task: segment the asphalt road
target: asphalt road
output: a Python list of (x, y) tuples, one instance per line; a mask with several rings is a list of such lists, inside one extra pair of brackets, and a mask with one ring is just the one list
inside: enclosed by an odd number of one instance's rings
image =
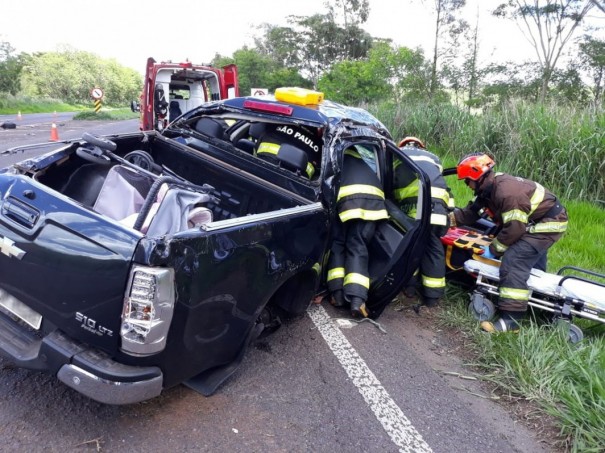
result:
[[(60, 113), (54, 114), (23, 114), (20, 120), (14, 115), (0, 115), (0, 123), (11, 122), (16, 125), (16, 129), (5, 129), (0, 126), (0, 167), (6, 166), (34, 156), (34, 155), (49, 152), (62, 145), (61, 141), (79, 139), (84, 132), (91, 132), (100, 135), (128, 133), (139, 131), (139, 123), (138, 119), (122, 121), (80, 121), (72, 120), (74, 113)], [(43, 148), (18, 150), (12, 153), (7, 153), (6, 150), (14, 147), (34, 144), (43, 143), (47, 145)], [(59, 142), (55, 142), (50, 140), (52, 124), (56, 125)]]
[[(271, 336), (258, 341), (248, 352), (241, 367), (213, 396), (205, 397), (184, 386), (169, 389), (156, 399), (128, 406), (108, 406), (87, 399), (48, 375), (16, 368), (0, 358), (0, 451), (57, 452), (83, 451), (136, 452), (194, 451), (231, 452), (532, 452), (546, 451), (521, 424), (514, 421), (480, 381), (472, 380), (473, 374), (455, 354), (459, 344), (451, 341), (456, 332), (440, 331), (427, 313), (417, 316), (410, 308), (398, 312), (396, 304), (387, 308), (379, 320), (381, 328), (368, 322), (357, 323), (350, 320), (347, 312), (329, 306), (312, 304), (307, 314), (285, 324)], [(139, 126), (136, 120), (115, 123), (79, 122), (68, 120), (58, 121), (60, 139), (77, 138), (86, 131), (102, 135), (120, 132), (135, 132)], [(9, 134), (22, 131), (0, 131), (0, 153), (8, 146), (21, 145), (47, 137), (46, 120), (42, 120), (18, 138)], [(31, 150), (12, 154), (0, 154), (0, 166), (6, 166), (16, 157), (27, 158)]]

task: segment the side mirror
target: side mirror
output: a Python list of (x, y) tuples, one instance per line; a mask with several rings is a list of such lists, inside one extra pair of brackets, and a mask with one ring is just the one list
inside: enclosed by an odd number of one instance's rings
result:
[(140, 110), (140, 105), (136, 100), (132, 100), (134, 101), (131, 101), (131, 105), (130, 105), (132, 113), (133, 112), (139, 112)]

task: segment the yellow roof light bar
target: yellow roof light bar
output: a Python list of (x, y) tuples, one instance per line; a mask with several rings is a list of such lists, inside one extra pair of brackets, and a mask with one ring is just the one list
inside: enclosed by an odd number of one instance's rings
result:
[(276, 100), (297, 105), (316, 105), (320, 103), (324, 100), (324, 93), (308, 89), (295, 87), (284, 87), (275, 89), (275, 96)]

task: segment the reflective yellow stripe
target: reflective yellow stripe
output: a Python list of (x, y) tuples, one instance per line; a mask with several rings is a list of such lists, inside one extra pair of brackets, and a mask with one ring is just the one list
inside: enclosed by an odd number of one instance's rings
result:
[(566, 221), (564, 222), (548, 222), (540, 223), (531, 226), (528, 230), (531, 233), (561, 233), (567, 231), (568, 222)]
[(342, 186), (340, 189), (338, 194), (337, 201), (339, 201), (343, 198), (349, 196), (359, 194), (368, 194), (377, 196), (384, 199), (384, 192), (380, 189), (376, 187), (371, 185), (357, 184), (352, 184), (354, 185)]
[(450, 197), (448, 191), (445, 189), (435, 187), (431, 187), (431, 197), (434, 198), (439, 199), (445, 202), (446, 205), (449, 205), (449, 199)]
[(412, 156), (408, 156), (414, 161), (423, 161), (428, 162), (434, 165), (439, 168), (440, 174), (443, 170), (443, 167), (436, 161), (428, 156), (422, 156), (410, 155)]
[(315, 263), (312, 267), (313, 270), (318, 274), (320, 274), (321, 270), (321, 264), (319, 263)]
[(516, 300), (520, 300), (524, 301), (529, 299), (529, 290), (513, 288), (509, 288), (501, 287), (499, 290), (499, 297)]
[(452, 197), (450, 197), (448, 201), (448, 207), (452, 209), (454, 209), (456, 207), (455, 204), (455, 199)]
[(505, 252), (508, 248), (508, 246), (503, 244), (495, 238), (492, 242), (491, 244), (497, 252), (501, 253)]
[(307, 175), (309, 179), (311, 179), (315, 172), (315, 168), (314, 167), (311, 163), (307, 163), (306, 172)]
[(528, 221), (529, 215), (526, 213), (520, 210), (515, 209), (515, 210), (508, 211), (503, 213), (502, 215), (502, 219), (504, 224), (508, 223), (514, 220), (521, 222), (526, 224)]
[(443, 214), (436, 214), (432, 213), (430, 219), (430, 223), (433, 225), (440, 225), (444, 226), (447, 225), (447, 215)]
[(280, 148), (280, 145), (274, 143), (264, 142), (259, 145), (257, 152), (257, 154), (264, 153), (275, 155), (277, 155), (278, 152)]
[(344, 285), (353, 284), (357, 284), (369, 289), (370, 284), (370, 280), (369, 277), (356, 273), (350, 273), (345, 276), (344, 281)]
[(422, 282), (423, 286), (431, 288), (441, 288), (445, 287), (446, 283), (445, 282), (445, 278), (434, 278), (423, 275), (422, 276)]
[(528, 216), (531, 216), (533, 213), (544, 199), (545, 194), (545, 190), (544, 187), (537, 183), (536, 184), (536, 188), (530, 200), (531, 204), (531, 208)]
[(344, 268), (342, 267), (338, 267), (340, 268), (334, 268), (329, 270), (327, 274), (327, 281), (336, 280), (334, 279), (344, 278), (345, 272)]
[(386, 209), (375, 211), (371, 211), (358, 208), (345, 211), (339, 214), (339, 216), (342, 222), (345, 222), (352, 219), (359, 219), (371, 221), (374, 221), (388, 218), (388, 213)]
[(403, 188), (395, 189), (393, 194), (395, 199), (399, 201), (408, 198), (413, 197), (417, 197), (419, 192), (419, 181), (416, 179), (407, 186)]

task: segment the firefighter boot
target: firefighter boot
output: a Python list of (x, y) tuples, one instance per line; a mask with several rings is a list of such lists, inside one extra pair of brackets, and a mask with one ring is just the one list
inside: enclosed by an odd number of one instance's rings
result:
[(424, 307), (431, 309), (431, 308), (438, 307), (440, 303), (440, 299), (436, 298), (429, 298), (423, 297), (422, 302), (414, 305), (413, 308), (416, 314), (420, 315), (420, 310), (423, 306)]
[(346, 302), (344, 298), (343, 291), (341, 290), (337, 290), (332, 293), (332, 297), (330, 300), (330, 302), (334, 307), (341, 308), (345, 306)]
[(481, 329), (487, 332), (491, 333), (508, 332), (512, 332), (516, 333), (519, 331), (520, 321), (523, 317), (524, 313), (501, 312), (500, 318), (494, 321), (483, 321), (480, 325)]
[(351, 296), (351, 314), (354, 318), (361, 317), (367, 318), (369, 314), (364, 300), (362, 298), (355, 296)]

